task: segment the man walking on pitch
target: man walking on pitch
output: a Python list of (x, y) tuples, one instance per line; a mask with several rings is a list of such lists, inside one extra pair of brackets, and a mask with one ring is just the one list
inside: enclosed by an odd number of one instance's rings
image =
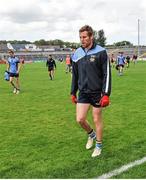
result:
[(119, 55), (117, 56), (117, 60), (116, 64), (117, 62), (116, 69), (118, 70), (119, 76), (122, 76), (123, 75), (123, 71), (125, 63), (126, 63), (125, 60), (125, 55), (124, 57), (123, 52), (119, 52)]
[(47, 59), (46, 66), (48, 67), (48, 71), (50, 78), (51, 81), (54, 77), (54, 68), (56, 68), (56, 64), (54, 58), (53, 60), (52, 55), (49, 55), (49, 58)]
[[(21, 66), (22, 66), (22, 62), (17, 58), (19, 57), (16, 57), (13, 50), (9, 50), (9, 56), (8, 61), (6, 61), (7, 66), (7, 70), (9, 73), (10, 80), (9, 78), (10, 83), (14, 89), (13, 88), (13, 93), (18, 94), (19, 94), (20, 90), (19, 78), (19, 74)], [(16, 79), (16, 83), (14, 83), (14, 78)]]
[[(102, 137), (103, 133), (102, 112), (102, 107), (105, 107), (109, 105), (109, 98), (111, 90), (111, 76), (110, 63), (105, 49), (98, 45), (94, 42), (93, 31), (92, 27), (85, 25), (79, 30), (80, 40), (82, 46), (75, 51), (72, 57), (72, 64), (73, 68), (72, 73), (73, 73), (72, 78), (71, 97), (73, 103), (76, 103), (76, 117), (77, 121), (81, 126), (88, 134), (88, 138), (86, 146), (86, 149), (90, 149), (93, 145), (95, 139), (96, 141), (95, 149), (92, 154), (92, 158), (100, 155), (102, 150)], [(87, 113), (91, 105), (92, 109), (93, 120), (95, 124), (95, 132), (91, 127), (87, 121)], [(78, 100), (76, 94), (79, 89)]]
[(71, 60), (70, 55), (66, 55), (66, 73), (72, 72), (71, 71)]

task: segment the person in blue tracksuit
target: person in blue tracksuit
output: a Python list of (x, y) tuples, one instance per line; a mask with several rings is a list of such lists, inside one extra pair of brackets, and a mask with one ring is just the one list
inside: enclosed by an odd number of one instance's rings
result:
[[(7, 66), (7, 70), (9, 73), (9, 77), (10, 77), (9, 81), (13, 88), (13, 93), (18, 94), (19, 94), (20, 90), (19, 75), (20, 69), (22, 65), (22, 62), (18, 59), (20, 58), (16, 57), (13, 50), (9, 50), (9, 56), (7, 61), (6, 62)], [(16, 80), (16, 82), (14, 82), (14, 77)]]
[[(103, 124), (102, 119), (102, 107), (105, 107), (109, 105), (109, 98), (111, 91), (111, 74), (110, 63), (105, 48), (98, 45), (94, 42), (93, 30), (91, 26), (85, 25), (79, 31), (81, 46), (74, 53), (72, 57), (72, 77), (71, 92), (71, 96), (72, 102), (76, 104), (76, 117), (77, 121), (81, 126), (88, 134), (88, 139), (86, 145), (86, 149), (90, 149), (93, 145), (95, 139), (96, 141), (95, 149), (92, 154), (92, 158), (98, 156), (101, 154), (102, 146)], [(95, 124), (95, 132), (90, 126), (87, 120), (87, 113), (91, 105), (92, 109), (93, 120)], [(77, 96), (77, 90), (78, 92), (78, 99)]]

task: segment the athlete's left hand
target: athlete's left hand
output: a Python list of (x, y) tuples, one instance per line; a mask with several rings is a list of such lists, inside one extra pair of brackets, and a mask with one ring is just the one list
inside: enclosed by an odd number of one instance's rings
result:
[(100, 101), (100, 105), (101, 107), (105, 107), (109, 105), (110, 101), (109, 96), (105, 95), (103, 95)]

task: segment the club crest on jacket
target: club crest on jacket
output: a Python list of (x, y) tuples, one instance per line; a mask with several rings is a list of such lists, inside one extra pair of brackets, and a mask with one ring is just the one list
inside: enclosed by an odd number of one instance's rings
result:
[(96, 56), (95, 55), (91, 55), (90, 59), (89, 60), (90, 62), (94, 62), (96, 58)]

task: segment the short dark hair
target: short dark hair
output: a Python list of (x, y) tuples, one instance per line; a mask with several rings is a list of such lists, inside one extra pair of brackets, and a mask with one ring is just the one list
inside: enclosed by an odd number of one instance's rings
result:
[(92, 27), (88, 25), (84, 25), (84, 26), (80, 28), (79, 33), (86, 31), (87, 31), (89, 36), (92, 36), (94, 33)]
[(10, 53), (14, 54), (14, 52), (11, 48), (10, 50), (9, 48), (8, 53)]

